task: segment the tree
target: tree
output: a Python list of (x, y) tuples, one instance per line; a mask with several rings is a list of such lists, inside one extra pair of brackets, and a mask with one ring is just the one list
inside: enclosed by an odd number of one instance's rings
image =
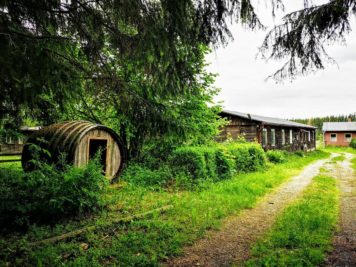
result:
[(304, 9), (293, 12), (284, 16), (283, 23), (274, 27), (267, 35), (261, 47), (261, 51), (264, 56), (269, 59), (287, 59), (284, 65), (271, 76), (278, 81), (288, 78), (294, 79), (299, 75), (304, 75), (324, 68), (327, 63), (335, 61), (326, 53), (325, 46), (338, 42), (345, 42), (345, 36), (351, 31), (350, 24), (351, 17), (356, 15), (356, 0), (331, 0), (321, 5), (313, 5), (313, 1), (309, 0), (304, 0)]
[[(190, 122), (197, 118), (204, 124), (204, 111), (185, 120), (183, 115), (197, 106), (203, 107), (202, 100), (211, 97), (211, 76), (204, 71), (203, 62), (207, 48), (226, 44), (232, 37), (227, 26), (230, 18), (252, 29), (263, 27), (250, 0), (162, 0), (158, 1), (136, 0), (0, 0), (0, 118), (6, 117), (17, 118), (14, 124), (20, 124), (23, 111), (48, 123), (55, 121), (64, 116), (82, 116), (96, 122), (107, 121), (107, 117), (113, 117), (118, 129), (131, 146), (130, 135), (134, 135), (139, 142), (131, 147), (139, 146), (147, 136), (151, 137), (156, 133), (183, 136), (189, 135)], [(334, 41), (342, 39), (349, 29), (349, 18), (355, 11), (355, 0), (334, 0), (320, 6), (313, 6), (306, 0), (304, 9), (285, 16), (283, 24), (276, 27), (268, 34), (261, 50), (266, 57), (273, 58), (289, 57), (288, 63), (274, 75), (278, 79), (296, 75), (324, 67), (323, 57), (327, 56), (323, 46), (325, 40)], [(283, 8), (282, 0), (269, 0), (274, 10)], [(78, 113), (65, 113), (71, 110)]]
[[(226, 43), (230, 36), (226, 22), (227, 17), (235, 17), (253, 28), (261, 25), (248, 2), (211, 0), (199, 1), (148, 1), (142, 0), (104, 1), (94, 0), (90, 1), (76, 0), (69, 1), (55, 0), (1, 0), (0, 5), (0, 63), (3, 67), (0, 71), (0, 93), (1, 116), (8, 114), (19, 117), (23, 110), (30, 110), (32, 114), (56, 114), (52, 110), (65, 109), (70, 105), (74, 105), (93, 121), (100, 122), (102, 118), (94, 113), (95, 108), (100, 109), (100, 104), (114, 114), (118, 128), (124, 135), (134, 134), (139, 146), (147, 134), (170, 132), (176, 131), (176, 135), (183, 136), (188, 132), (177, 124), (184, 125), (182, 119), (183, 109), (195, 101), (206, 98), (208, 90), (202, 67), (206, 46)], [(94, 103), (94, 110), (87, 109), (90, 103)], [(51, 116), (47, 122), (59, 119), (55, 116)]]

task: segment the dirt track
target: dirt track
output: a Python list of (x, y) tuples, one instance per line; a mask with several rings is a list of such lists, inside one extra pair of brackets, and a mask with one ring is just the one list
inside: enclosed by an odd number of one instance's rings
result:
[(340, 229), (334, 238), (333, 245), (333, 251), (329, 254), (325, 266), (356, 266), (356, 177), (353, 170), (350, 166), (350, 162), (352, 155), (345, 152), (346, 160), (339, 162), (334, 168), (329, 168), (332, 175), (338, 180), (341, 193), (340, 214)]
[(248, 259), (251, 245), (269, 229), (273, 224), (278, 213), (289, 203), (297, 197), (319, 172), (320, 167), (324, 165), (328, 160), (320, 160), (311, 164), (304, 169), (301, 174), (290, 179), (276, 190), (265, 197), (252, 209), (245, 210), (238, 215), (227, 219), (220, 231), (212, 231), (207, 234), (206, 238), (199, 240), (192, 246), (184, 248), (184, 256), (169, 260), (163, 265), (174, 266), (229, 266), (233, 263), (238, 264)]

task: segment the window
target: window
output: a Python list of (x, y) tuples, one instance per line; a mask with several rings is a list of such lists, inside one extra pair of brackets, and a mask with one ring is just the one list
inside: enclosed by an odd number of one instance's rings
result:
[(268, 141), (267, 136), (267, 129), (263, 129), (262, 144), (262, 146), (266, 146), (267, 144), (267, 139)]
[(281, 131), (282, 138), (281, 136), (282, 140), (280, 141), (282, 141), (282, 145), (285, 145), (285, 131), (283, 128)]
[(291, 145), (293, 142), (293, 130), (290, 130), (289, 133), (289, 141)]
[(271, 145), (274, 146), (275, 146), (276, 142), (275, 131), (275, 129), (271, 129)]
[(329, 136), (331, 136), (330, 140), (332, 141), (330, 142), (336, 142), (337, 140), (337, 134), (335, 133), (331, 133), (331, 135)]
[(310, 143), (311, 139), (311, 133), (312, 132), (308, 131), (308, 140)]
[(352, 137), (351, 133), (345, 133), (345, 141), (347, 142), (351, 142)]

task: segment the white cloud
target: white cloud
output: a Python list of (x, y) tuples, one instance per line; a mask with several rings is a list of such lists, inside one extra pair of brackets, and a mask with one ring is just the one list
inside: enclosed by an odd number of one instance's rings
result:
[[(356, 112), (356, 24), (354, 20), (351, 27), (355, 30), (348, 36), (346, 45), (335, 45), (328, 49), (331, 56), (336, 59), (339, 65), (328, 65), (326, 69), (304, 77), (300, 77), (292, 82), (286, 81), (278, 85), (272, 80), (264, 80), (281, 66), (282, 62), (271, 61), (267, 63), (260, 59), (256, 59), (256, 55), (266, 33), (246, 31), (237, 25), (232, 25), (231, 30), (235, 37), (235, 41), (231, 43), (225, 48), (220, 48), (209, 55), (206, 61), (210, 62), (209, 71), (219, 74), (215, 85), (222, 89), (216, 101), (223, 100), (225, 108), (233, 110), (283, 118), (321, 116), (335, 114), (343, 114)], [(269, 11), (261, 10), (261, 16), (267, 22)], [(287, 6), (287, 11), (291, 11), (293, 7)]]

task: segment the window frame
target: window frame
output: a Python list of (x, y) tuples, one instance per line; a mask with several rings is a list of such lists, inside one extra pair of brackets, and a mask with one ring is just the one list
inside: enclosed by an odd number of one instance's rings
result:
[[(337, 142), (337, 133), (330, 133), (330, 142)], [(335, 140), (333, 140), (333, 135), (335, 135)]]
[(282, 145), (285, 145), (286, 141), (285, 143), (286, 139), (285, 141), (285, 130), (283, 129), (281, 129), (281, 137), (282, 141), (281, 139)]
[(268, 132), (266, 128), (263, 128), (262, 133), (262, 144), (263, 148), (265, 146), (267, 146), (268, 142)]
[(276, 133), (275, 129), (271, 129), (271, 146), (275, 147), (276, 145)]
[[(345, 133), (344, 136), (344, 140), (347, 142), (351, 142), (352, 138), (352, 133)], [(348, 137), (347, 139), (346, 135), (350, 135), (349, 139)]]

